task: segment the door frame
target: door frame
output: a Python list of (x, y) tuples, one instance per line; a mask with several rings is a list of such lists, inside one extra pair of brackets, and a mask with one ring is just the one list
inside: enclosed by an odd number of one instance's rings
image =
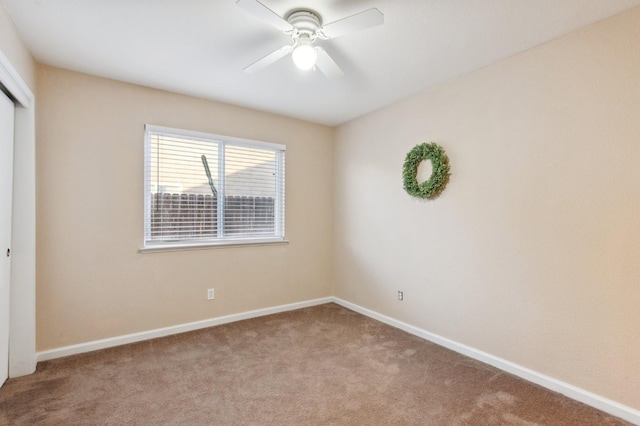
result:
[(34, 373), (37, 362), (36, 353), (36, 191), (35, 111), (35, 96), (4, 53), (0, 49), (0, 83), (13, 99), (15, 104), (13, 191), (11, 261), (10, 292), (9, 378)]

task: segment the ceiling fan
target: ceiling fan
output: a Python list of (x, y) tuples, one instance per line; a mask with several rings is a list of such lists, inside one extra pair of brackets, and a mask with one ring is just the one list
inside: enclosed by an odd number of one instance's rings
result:
[(248, 73), (254, 73), (272, 64), (291, 53), (293, 61), (298, 68), (305, 70), (318, 68), (324, 75), (330, 78), (337, 78), (344, 74), (342, 70), (322, 47), (313, 44), (318, 40), (327, 40), (360, 30), (369, 28), (383, 24), (384, 16), (378, 9), (372, 8), (322, 26), (321, 16), (313, 11), (306, 9), (295, 10), (283, 18), (268, 8), (257, 0), (237, 0), (236, 4), (241, 8), (266, 22), (291, 37), (292, 44), (283, 46), (243, 69)]

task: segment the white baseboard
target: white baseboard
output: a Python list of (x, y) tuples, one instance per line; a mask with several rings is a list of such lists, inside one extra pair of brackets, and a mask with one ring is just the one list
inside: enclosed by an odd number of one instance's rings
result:
[(640, 426), (640, 411), (572, 385), (553, 378), (506, 360), (457, 342), (427, 331), (341, 299), (334, 297), (332, 301), (346, 308), (364, 315), (459, 353), (493, 366), (499, 369), (534, 383), (615, 416)]
[(237, 321), (259, 317), (333, 302), (334, 297), (326, 297), (317, 299), (272, 307), (219, 317), (183, 324), (136, 333), (67, 346), (44, 351), (37, 353), (37, 362), (44, 361), (93, 351), (142, 341), (215, 326)]

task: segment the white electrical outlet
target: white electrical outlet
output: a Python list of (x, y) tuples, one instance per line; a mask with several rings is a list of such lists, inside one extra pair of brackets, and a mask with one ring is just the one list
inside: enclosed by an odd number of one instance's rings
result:
[(211, 288), (207, 290), (207, 300), (213, 300), (215, 297), (214, 289), (212, 288)]
[(398, 292), (397, 296), (399, 301), (402, 301), (404, 298), (404, 292), (402, 291), (398, 291)]

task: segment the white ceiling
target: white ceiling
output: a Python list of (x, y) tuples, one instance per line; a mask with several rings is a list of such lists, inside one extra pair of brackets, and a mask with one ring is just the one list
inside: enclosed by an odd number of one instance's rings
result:
[(282, 16), (295, 9), (306, 8), (319, 12), (325, 24), (375, 6), (384, 14), (385, 22), (382, 26), (320, 42), (346, 74), (338, 80), (327, 79), (318, 71), (299, 71), (288, 56), (256, 74), (246, 74), (241, 70), (249, 64), (290, 41), (288, 37), (236, 6), (234, 0), (1, 0), (37, 61), (49, 65), (128, 82), (276, 113), (332, 126), (340, 124), (438, 84), (511, 56), (579, 28), (639, 5), (640, 0), (261, 0), (265, 5)]

